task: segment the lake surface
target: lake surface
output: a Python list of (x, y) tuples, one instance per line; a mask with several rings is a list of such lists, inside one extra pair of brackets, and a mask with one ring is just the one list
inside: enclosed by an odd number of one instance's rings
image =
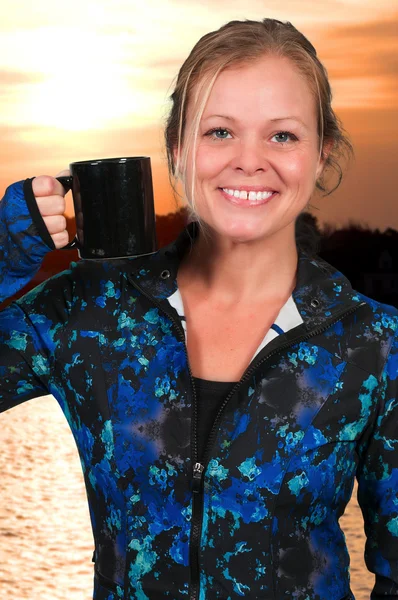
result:
[[(93, 565), (91, 561), (94, 546), (84, 483), (78, 453), (67, 422), (54, 398), (50, 395), (27, 402), (0, 415), (0, 596), (2, 600), (91, 600), (93, 585)], [(362, 516), (356, 501), (356, 487), (353, 498), (340, 522), (346, 536), (351, 556), (351, 586), (357, 600), (369, 600), (374, 578), (366, 569), (363, 559), (364, 540)]]

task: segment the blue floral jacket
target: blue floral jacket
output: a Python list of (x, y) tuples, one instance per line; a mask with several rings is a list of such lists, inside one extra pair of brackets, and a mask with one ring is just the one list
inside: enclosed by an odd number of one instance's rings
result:
[[(351, 497), (355, 475), (367, 539), (365, 554), (367, 567), (376, 575), (372, 599), (398, 599), (398, 309), (374, 301), (353, 290), (347, 278), (324, 261), (300, 251), (296, 286), (291, 298), (298, 318), (266, 339), (221, 406), (205, 445), (204, 456), (198, 456), (196, 396), (187, 354), (181, 304), (170, 301), (178, 296), (176, 277), (179, 262), (199, 230), (192, 222), (174, 242), (149, 256), (109, 261), (78, 261), (0, 312), (0, 412), (32, 398), (51, 393), (57, 399), (71, 428), (81, 458), (94, 537), (94, 599), (213, 600), (257, 599), (332, 600), (353, 599), (349, 581), (349, 555), (338, 521)], [(0, 290), (3, 298), (12, 294), (33, 276), (52, 243), (35, 205), (30, 179), (10, 185), (0, 205)]]

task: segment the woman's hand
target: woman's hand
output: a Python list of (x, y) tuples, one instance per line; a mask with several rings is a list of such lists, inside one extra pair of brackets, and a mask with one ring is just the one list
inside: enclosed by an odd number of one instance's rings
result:
[[(65, 197), (66, 192), (62, 185), (55, 177), (43, 175), (33, 179), (32, 184), (33, 192), (41, 215), (57, 249), (58, 249), (68, 244), (69, 236), (66, 227), (66, 219), (64, 215), (65, 209)], [(70, 176), (70, 170), (63, 170), (56, 176)]]

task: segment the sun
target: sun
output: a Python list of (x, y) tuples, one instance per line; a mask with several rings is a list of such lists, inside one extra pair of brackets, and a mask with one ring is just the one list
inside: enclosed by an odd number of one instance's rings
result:
[(88, 72), (80, 67), (70, 74), (60, 74), (54, 75), (38, 85), (29, 106), (30, 120), (36, 125), (74, 131), (105, 127), (112, 121), (140, 112), (142, 101), (139, 96), (135, 97), (127, 83), (113, 74), (107, 74), (105, 69), (95, 68)]
[[(153, 104), (148, 88), (140, 85), (144, 70), (132, 64), (122, 43), (116, 44), (113, 35), (108, 41), (105, 34), (77, 30), (68, 32), (68, 42), (60, 44), (54, 37), (66, 38), (62, 31), (45, 31), (45, 35), (37, 35), (34, 50), (37, 79), (28, 86), (21, 105), (22, 121), (39, 126), (76, 131), (103, 128), (115, 123), (125, 123), (127, 119), (146, 117)], [(50, 48), (56, 46), (56, 51), (52, 56)]]

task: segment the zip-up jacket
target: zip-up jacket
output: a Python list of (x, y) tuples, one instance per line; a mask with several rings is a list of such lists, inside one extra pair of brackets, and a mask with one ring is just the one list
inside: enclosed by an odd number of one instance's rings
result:
[[(106, 261), (81, 260), (0, 311), (0, 412), (40, 395), (52, 394), (61, 406), (79, 450), (86, 487), (94, 541), (94, 600), (214, 600), (256, 599), (271, 600), (353, 600), (349, 579), (349, 557), (339, 520), (350, 498), (356, 476), (367, 538), (365, 556), (368, 569), (376, 575), (372, 600), (398, 599), (398, 372), (397, 309), (375, 301), (354, 290), (345, 276), (324, 261), (299, 250), (296, 287), (239, 381), (232, 388), (219, 409), (200, 457), (198, 453), (197, 401), (187, 354), (183, 307), (176, 279), (179, 263), (198, 233), (197, 223), (190, 223), (175, 241), (148, 256)], [(32, 276), (52, 244), (34, 202), (30, 179), (11, 185), (0, 205), (1, 297), (10, 296)]]

